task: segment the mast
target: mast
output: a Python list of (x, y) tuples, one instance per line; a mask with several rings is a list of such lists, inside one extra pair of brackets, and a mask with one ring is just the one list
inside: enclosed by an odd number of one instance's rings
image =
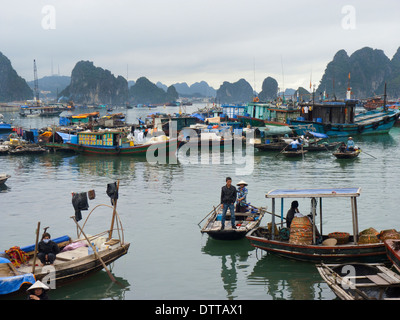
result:
[(387, 98), (386, 89), (386, 83), (385, 81), (384, 91), (384, 95), (383, 110), (386, 111), (387, 111), (386, 102), (386, 96)]
[(39, 97), (38, 84), (37, 69), (36, 65), (36, 61), (34, 59), (34, 87), (35, 101), (37, 106), (39, 106)]

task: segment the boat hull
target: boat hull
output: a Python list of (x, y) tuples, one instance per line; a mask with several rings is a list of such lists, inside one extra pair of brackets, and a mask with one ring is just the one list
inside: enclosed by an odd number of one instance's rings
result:
[(327, 263), (344, 263), (351, 262), (374, 263), (385, 263), (389, 261), (386, 255), (385, 245), (383, 243), (371, 244), (362, 244), (354, 245), (350, 244), (330, 246), (314, 245), (305, 245), (291, 244), (287, 241), (271, 240), (256, 234), (259, 228), (249, 232), (246, 237), (250, 242), (252, 246), (283, 257), (297, 260), (318, 263), (322, 262)]
[(290, 124), (297, 135), (304, 135), (308, 132), (315, 132), (327, 135), (331, 137), (343, 137), (364, 134), (369, 134), (388, 133), (400, 115), (398, 112), (391, 111), (386, 113), (374, 111), (369, 111), (370, 118), (361, 118), (361, 115), (356, 117), (354, 123), (348, 124), (324, 123), (312, 121), (298, 120), (291, 120)]
[(141, 145), (129, 147), (120, 147), (94, 146), (84, 145), (67, 142), (66, 144), (70, 150), (72, 150), (78, 153), (89, 155), (109, 155), (114, 156), (125, 155), (129, 155), (146, 156), (147, 152), (150, 147), (157, 148), (158, 152), (166, 152), (166, 154), (174, 154), (181, 145), (182, 143), (175, 139), (151, 144)]
[(353, 152), (334, 152), (333, 155), (338, 159), (353, 159), (359, 156), (360, 151), (355, 151)]
[(392, 263), (395, 268), (396, 268), (399, 273), (400, 271), (400, 253), (398, 249), (397, 251), (394, 245), (394, 243), (397, 241), (395, 240), (385, 240), (384, 243), (385, 241), (386, 252), (389, 259)]

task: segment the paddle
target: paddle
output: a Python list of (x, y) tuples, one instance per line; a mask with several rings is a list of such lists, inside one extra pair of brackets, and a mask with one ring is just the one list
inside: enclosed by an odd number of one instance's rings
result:
[(92, 249), (95, 255), (99, 260), (103, 266), (110, 278), (113, 282), (118, 284), (123, 287), (123, 285), (114, 278), (114, 277), (109, 270), (106, 265), (97, 252), (95, 247), (93, 246), (88, 238), (78, 223), (75, 218), (75, 216), (70, 217), (73, 219), (81, 233), (82, 233), (88, 243)]
[(276, 157), (281, 154), (281, 153), (285, 151), (285, 149), (290, 145), (288, 144), (284, 149), (280, 151), (281, 152), (274, 156)]
[(208, 216), (214, 212), (216, 212), (216, 208), (217, 210), (221, 205), (220, 203), (217, 207), (217, 209), (214, 205), (214, 209), (201, 220), (198, 224), (199, 226), (201, 222), (205, 220)]
[(32, 272), (34, 275), (35, 271), (36, 262), (38, 247), (38, 243), (40, 227), (40, 222), (38, 222), (36, 233), (35, 249), (34, 253), (34, 257), (32, 269)]
[(368, 155), (374, 158), (374, 159), (378, 159), (377, 158), (370, 154), (369, 154), (366, 152), (360, 149), (359, 150)]

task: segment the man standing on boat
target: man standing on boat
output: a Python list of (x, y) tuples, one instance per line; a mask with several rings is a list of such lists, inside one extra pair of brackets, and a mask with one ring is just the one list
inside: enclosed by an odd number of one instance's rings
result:
[(236, 200), (237, 196), (237, 192), (236, 188), (232, 184), (232, 180), (229, 176), (226, 179), (226, 185), (222, 187), (221, 192), (221, 206), (223, 210), (222, 215), (221, 226), (221, 230), (223, 230), (225, 226), (226, 214), (226, 213), (228, 209), (229, 208), (231, 215), (231, 219), (232, 229), (236, 229), (235, 220), (235, 211), (234, 204)]

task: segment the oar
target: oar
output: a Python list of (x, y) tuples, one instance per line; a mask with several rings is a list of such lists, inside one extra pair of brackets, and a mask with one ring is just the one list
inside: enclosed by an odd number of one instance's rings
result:
[(113, 282), (123, 286), (123, 285), (116, 280), (109, 270), (106, 265), (97, 252), (95, 247), (93, 246), (88, 238), (78, 223), (75, 218), (75, 216), (70, 217), (73, 219), (81, 233), (82, 233), (88, 243), (92, 249), (95, 255), (99, 260), (103, 266), (110, 278)]
[(215, 207), (214, 205), (214, 209), (201, 220), (198, 224), (199, 226), (201, 222), (205, 220), (208, 216), (214, 212), (216, 212), (216, 210), (218, 208), (219, 208), (221, 204), (218, 205), (217, 208)]
[(284, 149), (280, 151), (281, 152), (274, 156), (276, 157), (281, 154), (281, 153), (285, 151), (285, 149), (290, 145), (288, 144)]
[[(267, 211), (263, 209), (262, 209), (263, 211), (271, 215), (273, 215), (279, 218), (282, 218), (282, 217), (278, 215), (271, 212)], [(258, 210), (260, 210), (260, 208), (255, 207), (249, 204), (247, 204), (248, 206)], [(286, 221), (286, 219), (284, 216), (283, 219), (285, 219)]]
[(370, 154), (369, 154), (366, 152), (360, 149), (360, 151), (361, 151), (366, 154), (376, 159), (377, 159), (377, 158)]

